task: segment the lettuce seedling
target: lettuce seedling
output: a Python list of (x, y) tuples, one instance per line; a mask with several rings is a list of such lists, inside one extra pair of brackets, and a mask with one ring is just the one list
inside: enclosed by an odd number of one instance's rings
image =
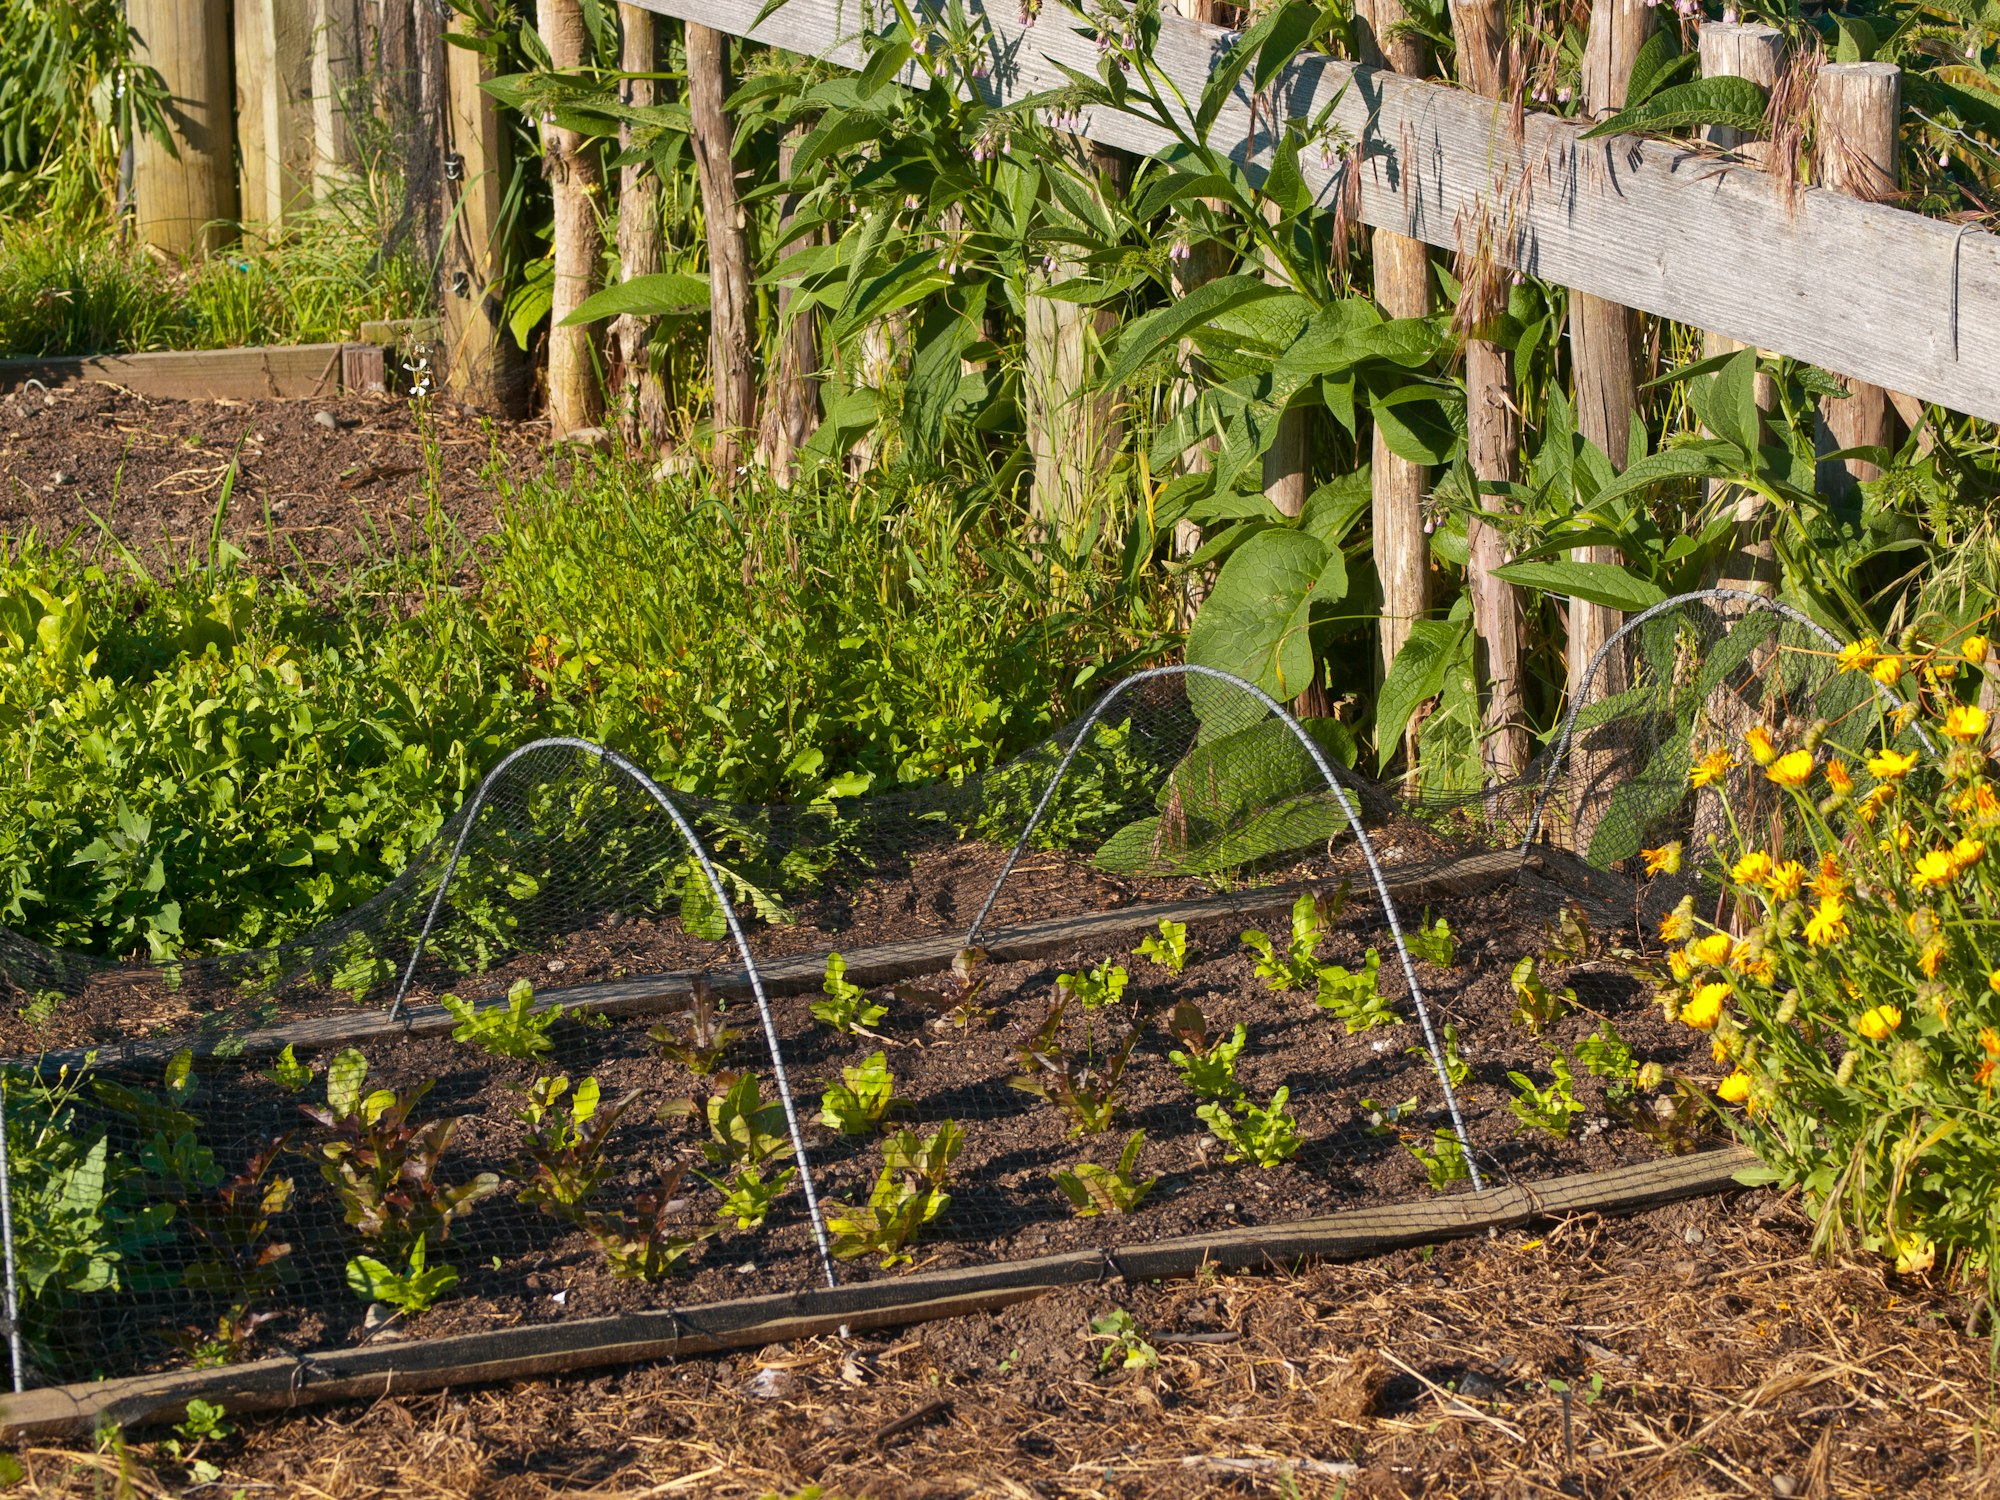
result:
[(1551, 1059), (1553, 1081), (1547, 1086), (1537, 1086), (1529, 1076), (1517, 1071), (1510, 1071), (1507, 1076), (1517, 1092), (1507, 1105), (1525, 1129), (1541, 1129), (1558, 1138), (1567, 1138), (1574, 1116), (1583, 1112), (1584, 1106), (1573, 1096), (1573, 1072), (1568, 1058), (1557, 1052)]
[(290, 1094), (300, 1093), (311, 1081), (313, 1074), (310, 1065), (299, 1061), (296, 1056), (294, 1045), (288, 1044), (275, 1060), (272, 1069), (261, 1076)]
[(517, 1198), (522, 1204), (538, 1204), (557, 1218), (573, 1217), (581, 1204), (608, 1176), (612, 1166), (603, 1156), (613, 1129), (640, 1096), (637, 1089), (600, 1108), (601, 1086), (593, 1076), (580, 1081), (565, 1105), (562, 1098), (569, 1089), (568, 1075), (535, 1079), (522, 1091), (526, 1101), (516, 1113), (524, 1126), (525, 1163), (520, 1173), (525, 1184)]
[(1378, 950), (1372, 947), (1366, 950), (1362, 969), (1355, 972), (1335, 963), (1317, 968), (1316, 1005), (1341, 1019), (1348, 1034), (1358, 1034), (1384, 1025), (1402, 1025), (1403, 1021), (1380, 991), (1379, 980), (1381, 962)]
[(1186, 924), (1163, 918), (1158, 923), (1157, 934), (1144, 939), (1135, 951), (1138, 956), (1149, 959), (1173, 975), (1181, 975), (1189, 959)]
[(427, 1264), (426, 1236), (420, 1234), (409, 1249), (406, 1269), (399, 1273), (380, 1260), (362, 1254), (348, 1261), (346, 1276), (349, 1287), (365, 1302), (381, 1302), (412, 1316), (425, 1312), (443, 1295), (457, 1285), (460, 1278), (455, 1269), (445, 1265), (431, 1266)]
[(202, 1248), (203, 1256), (185, 1271), (185, 1283), (191, 1288), (246, 1300), (276, 1288), (284, 1259), (291, 1254), (291, 1244), (271, 1237), (271, 1223), (291, 1206), (295, 1185), (292, 1177), (271, 1175), (291, 1137), (280, 1136), (252, 1155), (240, 1173), (208, 1194), (180, 1204), (179, 1217)]
[(1039, 1030), (1016, 1050), (1023, 1072), (1008, 1079), (1009, 1086), (1059, 1106), (1072, 1120), (1071, 1136), (1109, 1130), (1117, 1111), (1121, 1076), (1144, 1025), (1135, 1021), (1117, 1050), (1099, 1058), (1087, 1052), (1082, 1059), (1065, 1054), (1059, 1035), (1065, 1004), (1060, 998), (1053, 1005)]
[(1290, 1089), (1283, 1085), (1276, 1090), (1269, 1107), (1260, 1107), (1243, 1100), (1232, 1107), (1219, 1102), (1199, 1106), (1196, 1112), (1225, 1147), (1225, 1161), (1254, 1160), (1260, 1167), (1273, 1168), (1294, 1156), (1302, 1144), (1295, 1117), (1286, 1112)]
[(893, 1075), (883, 1051), (876, 1051), (858, 1067), (842, 1067), (843, 1083), (831, 1085), (823, 1092), (821, 1118), (823, 1123), (845, 1135), (861, 1136), (873, 1133), (896, 1102), (893, 1093)]
[[(1454, 1087), (1462, 1085), (1470, 1074), (1470, 1066), (1461, 1053), (1458, 1044), (1458, 1036), (1455, 1025), (1447, 1023), (1441, 1033), (1444, 1068), (1446, 1076)], [(1428, 1047), (1420, 1044), (1405, 1048), (1405, 1055), (1418, 1058), (1429, 1064), (1432, 1060)]]
[(1638, 1074), (1638, 1064), (1633, 1054), (1608, 1020), (1592, 1035), (1577, 1044), (1574, 1055), (1575, 1061), (1583, 1064), (1592, 1075), (1618, 1083), (1629, 1084)]
[(742, 1166), (725, 1181), (703, 1177), (724, 1196), (720, 1217), (724, 1220), (733, 1219), (740, 1230), (752, 1230), (762, 1225), (775, 1201), (788, 1188), (796, 1174), (795, 1168), (785, 1166), (767, 1181), (759, 1167)]
[(686, 1040), (669, 1025), (663, 1024), (650, 1030), (648, 1034), (663, 1058), (679, 1062), (697, 1077), (707, 1077), (718, 1069), (729, 1047), (740, 1035), (739, 1031), (722, 1024), (721, 1011), (705, 980), (698, 977), (693, 982), (687, 1011)]
[(1469, 1178), (1469, 1171), (1462, 1145), (1454, 1130), (1441, 1128), (1435, 1131), (1431, 1148), (1427, 1150), (1413, 1140), (1405, 1139), (1404, 1145), (1424, 1168), (1429, 1185), (1434, 1191), (1444, 1191), (1451, 1183)]
[(907, 1128), (883, 1141), (884, 1163), (866, 1205), (856, 1208), (830, 1203), (828, 1225), (833, 1234), (833, 1254), (841, 1260), (879, 1254), (882, 1270), (913, 1259), (904, 1251), (924, 1226), (937, 1218), (950, 1205), (950, 1196), (942, 1190), (950, 1168), (963, 1146), (963, 1130), (948, 1119), (929, 1138), (921, 1137)]
[(669, 1219), (686, 1207), (686, 1199), (677, 1196), (686, 1168), (678, 1163), (660, 1176), (654, 1188), (637, 1196), (626, 1209), (609, 1212), (589, 1212), (583, 1215), (582, 1226), (604, 1256), (611, 1276), (619, 1279), (657, 1281), (674, 1271), (697, 1246), (720, 1230), (718, 1223), (679, 1233)]
[(1542, 977), (1539, 958), (1532, 953), (1522, 957), (1511, 972), (1511, 983), (1516, 1002), (1513, 1022), (1527, 1028), (1531, 1034), (1539, 1036), (1577, 1002), (1574, 989), (1551, 990)]
[(1113, 1211), (1127, 1213), (1134, 1211), (1159, 1180), (1157, 1175), (1139, 1183), (1132, 1175), (1144, 1142), (1144, 1131), (1134, 1131), (1128, 1139), (1115, 1168), (1107, 1169), (1090, 1162), (1080, 1162), (1072, 1169), (1059, 1170), (1052, 1174), (1059, 1188), (1072, 1203), (1078, 1217), (1089, 1217)]
[(794, 1154), (782, 1102), (763, 1102), (758, 1075), (747, 1072), (738, 1077), (724, 1094), (710, 1097), (705, 1108), (711, 1136), (702, 1149), (709, 1163), (726, 1168), (761, 1167), (770, 1161), (788, 1158)]
[(1180, 1069), (1183, 1080), (1198, 1096), (1222, 1100), (1233, 1099), (1242, 1093), (1235, 1071), (1237, 1060), (1247, 1044), (1247, 1027), (1239, 1021), (1228, 1039), (1209, 1037), (1204, 1016), (1194, 1003), (1183, 1001), (1175, 1007), (1169, 1018), (1169, 1030), (1185, 1049), (1170, 1051), (1169, 1060)]
[(1080, 1001), (1087, 1012), (1119, 1003), (1129, 982), (1128, 971), (1122, 966), (1106, 960), (1081, 973), (1062, 973), (1057, 976), (1056, 985)]
[(941, 1031), (948, 1026), (964, 1031), (985, 1025), (993, 1015), (992, 1009), (978, 1004), (978, 997), (987, 984), (985, 978), (974, 978), (974, 972), (989, 957), (984, 949), (974, 946), (962, 949), (955, 955), (950, 972), (932, 985), (900, 984), (895, 987), (896, 996), (905, 1002), (933, 1012), (932, 1029)]
[(1249, 930), (1241, 934), (1241, 942), (1257, 954), (1253, 971), (1274, 990), (1281, 991), (1306, 987), (1314, 982), (1316, 971), (1315, 955), (1325, 933), (1321, 902), (1310, 893), (1302, 893), (1294, 903), (1291, 914), (1291, 933), (1287, 956), (1278, 959), (1271, 937), (1260, 930)]
[(542, 1058), (554, 1049), (549, 1035), (561, 1014), (555, 1008), (533, 1009), (534, 989), (528, 980), (518, 980), (510, 987), (505, 1006), (479, 1008), (451, 994), (440, 995), (439, 1004), (459, 1022), (451, 1034), (455, 1041), (469, 1042), (491, 1056), (530, 1061)]
[(865, 988), (846, 981), (847, 963), (836, 951), (828, 955), (824, 972), (823, 987), (825, 998), (812, 1002), (811, 1011), (816, 1018), (840, 1033), (847, 1034), (879, 1024), (887, 1013), (884, 1005), (867, 1001)]
[(1412, 957), (1429, 963), (1438, 968), (1450, 969), (1455, 963), (1455, 938), (1446, 919), (1440, 918), (1405, 935), (1404, 942)]

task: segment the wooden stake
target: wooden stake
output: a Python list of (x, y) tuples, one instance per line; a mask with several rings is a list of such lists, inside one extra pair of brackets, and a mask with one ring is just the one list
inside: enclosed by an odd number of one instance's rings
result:
[[(778, 311), (782, 331), (760, 432), (760, 448), (770, 473), (782, 484), (788, 484), (792, 475), (794, 453), (811, 437), (819, 418), (819, 350), (815, 317), (809, 308), (793, 316), (796, 289), (781, 285), (778, 294)], [(781, 179), (789, 183), (795, 153), (812, 128), (812, 121), (795, 122), (780, 141), (778, 166)], [(788, 190), (780, 204), (780, 243), (787, 243), (801, 196)]]
[[(526, 393), (520, 354), (505, 326), (497, 239), (510, 172), (509, 136), (501, 121), (496, 100), (482, 88), (483, 54), (467, 47), (443, 46), (444, 93), (443, 192), (451, 208), (441, 229), (443, 344), (440, 351), (446, 387), (464, 404), (518, 415), (524, 410)], [(429, 86), (423, 77), (430, 49), (424, 45), (423, 21), (428, 7), (418, 6), (419, 102)], [(454, 11), (450, 24), (455, 29), (469, 29), (470, 19)]]
[[(1190, 247), (1187, 256), (1171, 265), (1170, 276), (1174, 296), (1182, 298), (1199, 286), (1226, 273), (1229, 260), (1220, 247), (1210, 242)], [(1183, 339), (1179, 349), (1181, 367), (1187, 374), (1174, 382), (1172, 400), (1176, 413), (1197, 401), (1201, 389), (1194, 366), (1197, 357), (1193, 341)], [(1182, 628), (1192, 623), (1206, 595), (1207, 578), (1191, 571), (1183, 576), (1179, 602)], [(1175, 522), (1171, 551), (1177, 561), (1194, 555), (1203, 543), (1200, 524), (1184, 519)], [(1185, 18), (1200, 24), (1219, 24), (1220, 18), (1217, 0), (1174, 0), (1177, 11)], [(1201, 473), (1211, 468), (1215, 442), (1210, 436), (1189, 452), (1184, 461), (1189, 473)], [(1211, 210), (1221, 211), (1221, 200), (1205, 199)]]
[(310, 0), (310, 102), (312, 122), (312, 174), (315, 196), (323, 196), (341, 172), (353, 165), (357, 156), (355, 136), (346, 114), (358, 81), (361, 22), (357, 0)]
[(174, 149), (170, 150), (148, 134), (141, 134), (134, 145), (134, 189), (137, 231), (141, 241), (177, 258), (214, 249), (235, 238), (238, 207), (231, 69), (231, 27), (228, 0), (128, 0), (127, 17), (136, 37), (135, 60), (159, 70), (171, 98), (166, 112)]
[[(1813, 85), (1817, 131), (1813, 170), (1819, 184), (1864, 200), (1887, 201), (1899, 195), (1898, 139), (1900, 107), (1900, 69), (1885, 62), (1823, 65)], [(1890, 395), (1882, 387), (1843, 377), (1850, 396), (1821, 402), (1821, 452), (1860, 446), (1891, 446), (1894, 440)], [(1858, 482), (1880, 477), (1879, 467), (1862, 459), (1821, 460), (1816, 477), (1822, 495), (1850, 495)]]
[[(655, 320), (623, 314), (614, 321), (611, 332), (617, 347), (622, 395), (619, 410), (620, 427), (628, 449), (650, 452), (660, 447), (666, 436), (668, 414), (664, 386), (648, 350)], [(660, 273), (664, 251), (664, 230), (661, 214), (661, 184), (651, 163), (630, 161), (620, 169), (617, 234), (621, 278), (625, 281)], [(655, 14), (638, 5), (620, 4), (621, 69), (627, 76), (619, 84), (621, 102), (632, 108), (651, 108), (661, 101), (663, 91), (657, 79), (639, 76), (659, 71), (660, 51)], [(621, 147), (632, 149), (633, 126), (621, 124)]]
[[(565, 319), (596, 291), (603, 247), (599, 221), (603, 184), (597, 149), (579, 132), (552, 123), (543, 125), (544, 170), (550, 185), (554, 210), (552, 302), (548, 340), (547, 401), (552, 434), (558, 438), (576, 429), (597, 425), (603, 410), (596, 360), (595, 329), (590, 325), (565, 326)], [(581, 68), (590, 57), (591, 42), (579, 0), (538, 0), (538, 28), (557, 70)]]
[(691, 133), (708, 236), (711, 292), (710, 361), (713, 392), (713, 467), (724, 486), (732, 482), (748, 437), (755, 429), (756, 393), (755, 351), (751, 332), (752, 272), (746, 220), (737, 185), (731, 124), (723, 107), (730, 91), (730, 37), (722, 32), (690, 21), (686, 28)]
[(237, 124), (241, 165), (239, 189), (240, 212), (246, 232), (268, 240), (280, 230), (287, 216), (311, 198), (312, 153), (310, 16), (307, 0), (237, 0), (233, 10)]
[[(1768, 25), (1725, 22), (1703, 23), (1697, 36), (1702, 77), (1737, 76), (1748, 78), (1769, 90), (1777, 84), (1784, 57), (1784, 33)], [(1710, 482), (1711, 499), (1719, 503), (1722, 492), (1733, 488), (1735, 530), (1730, 554), (1723, 559), (1716, 578), (1721, 586), (1768, 594), (1775, 588), (1777, 577), (1774, 547), (1768, 535), (1770, 518), (1762, 496), (1757, 491)], [(1773, 161), (1771, 143), (1725, 125), (1704, 127), (1703, 137), (1717, 147), (1733, 152), (1753, 167), (1769, 170)], [(1745, 344), (1704, 330), (1703, 355), (1713, 356), (1742, 350)], [(1761, 371), (1754, 384), (1758, 408), (1768, 411), (1776, 404), (1775, 383)]]
[[(1530, 753), (1523, 684), (1520, 604), (1515, 590), (1494, 575), (1507, 559), (1503, 533), (1474, 514), (1468, 521), (1469, 562), (1468, 575), (1475, 635), (1485, 658), (1476, 677), (1487, 685), (1481, 756), (1489, 782), (1509, 781), (1526, 770)], [(1460, 310), (1472, 331), (1465, 342), (1469, 462), (1476, 480), (1513, 483), (1520, 478), (1520, 424), (1508, 348), (1478, 335), (1479, 327), (1505, 313), (1508, 278), (1477, 243), (1471, 250), (1462, 293), (1469, 305)], [(1461, 83), (1507, 106), (1515, 85), (1508, 68), (1505, 0), (1453, 0), (1451, 11)], [(1503, 513), (1506, 502), (1498, 495), (1482, 494), (1479, 499), (1481, 512)]]

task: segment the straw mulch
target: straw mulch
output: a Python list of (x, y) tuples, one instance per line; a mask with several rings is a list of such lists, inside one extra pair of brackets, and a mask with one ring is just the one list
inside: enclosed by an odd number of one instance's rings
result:
[[(1963, 1296), (1896, 1278), (1871, 1258), (1812, 1259), (1797, 1211), (1762, 1193), (1737, 1193), (1618, 1222), (1586, 1217), (1543, 1230), (1288, 1274), (1076, 1290), (977, 1319), (548, 1383), (457, 1391), (244, 1422), (236, 1438), (196, 1453), (223, 1471), (206, 1496), (294, 1496), (314, 1500), (797, 1495), (923, 1497), (1562, 1495), (1575, 1496), (2000, 1496), (1989, 1340)], [(27, 1495), (182, 1494), (189, 1472), (158, 1445), (135, 1440), (94, 1451), (25, 1450)], [(1157, 1363), (1104, 1371), (1091, 1320), (1126, 1309), (1149, 1338)]]

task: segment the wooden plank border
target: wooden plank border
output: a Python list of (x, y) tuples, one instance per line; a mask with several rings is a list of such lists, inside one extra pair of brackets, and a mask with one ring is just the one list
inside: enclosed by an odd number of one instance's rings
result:
[(1574, 1214), (1628, 1215), (1692, 1196), (1725, 1192), (1756, 1158), (1739, 1147), (1535, 1183), (1364, 1209), (1268, 1227), (1249, 1228), (859, 1283), (832, 1289), (773, 1294), (692, 1308), (673, 1308), (273, 1359), (203, 1371), (183, 1371), (50, 1387), (0, 1398), (0, 1442), (83, 1436), (107, 1421), (133, 1428), (181, 1418), (193, 1398), (217, 1402), (234, 1414), (525, 1378), (900, 1326), (1003, 1307), (1063, 1287), (1116, 1279), (1138, 1281), (1190, 1276), (1206, 1268), (1283, 1270), (1312, 1259), (1354, 1259)]
[(102, 381), (150, 398), (188, 400), (328, 399), (350, 388), (357, 393), (382, 387), (383, 355), (379, 346), (357, 343), (320, 344), (174, 351), (119, 355), (0, 359), (0, 391), (14, 390), (33, 379), (50, 388), (78, 381)]
[[(1209, 139), (1252, 170), (1268, 159), (1270, 116), (1311, 117), (1328, 101), (1345, 139), (1361, 146), (1360, 217), (1364, 222), (1453, 250), (1485, 241), (1498, 260), (1550, 281), (1986, 419), (2000, 421), (2000, 237), (1819, 188), (1792, 188), (1707, 148), (1619, 137), (1582, 141), (1583, 125), (1448, 87), (1322, 57), (1297, 63), (1273, 85), (1271, 105), (1255, 115), (1240, 93), (1219, 118)], [(990, 77), (979, 85), (990, 103), (1005, 103), (1068, 86), (1058, 63), (1094, 76), (1099, 62), (1094, 43), (1053, 3), (1033, 27), (1022, 27), (1014, 0), (965, 0), (965, 8), (990, 34)], [(850, 0), (791, 0), (759, 26), (760, 0), (637, 0), (649, 9), (848, 66), (858, 63), (857, 8)], [(1233, 37), (1218, 28), (1180, 19), (1165, 8), (1155, 59), (1192, 103)], [(1106, 144), (1149, 155), (1170, 143), (1165, 131), (1126, 114), (1089, 110), (1080, 133)], [(1323, 202), (1332, 202), (1340, 171), (1306, 151), (1300, 168)], [(1713, 246), (1730, 246), (1730, 274), (1717, 274)]]

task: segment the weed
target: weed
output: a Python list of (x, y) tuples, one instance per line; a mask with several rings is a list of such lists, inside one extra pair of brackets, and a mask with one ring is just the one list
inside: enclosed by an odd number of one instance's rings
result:
[(1507, 1105), (1525, 1129), (1541, 1129), (1558, 1138), (1566, 1138), (1575, 1116), (1583, 1112), (1584, 1107), (1573, 1095), (1573, 1072), (1568, 1058), (1558, 1052), (1551, 1058), (1552, 1082), (1546, 1086), (1538, 1086), (1528, 1075), (1512, 1070), (1508, 1076), (1516, 1091)]
[(833, 1233), (833, 1253), (842, 1260), (879, 1254), (883, 1270), (911, 1260), (904, 1248), (915, 1240), (922, 1227), (937, 1218), (950, 1204), (950, 1196), (942, 1190), (950, 1168), (963, 1146), (963, 1132), (955, 1122), (947, 1120), (927, 1139), (906, 1128), (883, 1141), (884, 1163), (866, 1204), (856, 1209), (830, 1203), (828, 1225)]
[(1366, 949), (1362, 969), (1353, 972), (1338, 964), (1321, 966), (1317, 971), (1317, 987), (1314, 1004), (1343, 1020), (1347, 1034), (1353, 1035), (1381, 1026), (1404, 1024), (1379, 989), (1380, 957), (1377, 948)]
[(560, 1017), (560, 1012), (552, 1007), (534, 1010), (534, 988), (528, 980), (519, 980), (510, 986), (505, 1006), (478, 1008), (450, 994), (440, 995), (439, 1002), (459, 1023), (452, 1032), (453, 1040), (472, 1043), (490, 1056), (530, 1061), (544, 1057), (554, 1049), (549, 1034)]
[(1137, 956), (1149, 959), (1173, 975), (1181, 975), (1190, 957), (1186, 924), (1165, 918), (1159, 920), (1157, 933), (1144, 939), (1136, 950)]
[(1131, 1369), (1151, 1369), (1158, 1365), (1158, 1351), (1148, 1342), (1141, 1327), (1131, 1313), (1123, 1309), (1115, 1309), (1090, 1321), (1089, 1329), (1093, 1341), (1102, 1341), (1107, 1345), (1099, 1354), (1099, 1369), (1104, 1372), (1114, 1368)]
[(1518, 961), (1512, 972), (1511, 983), (1516, 1002), (1514, 1024), (1525, 1026), (1531, 1034), (1539, 1036), (1577, 1002), (1574, 989), (1551, 990), (1542, 977), (1539, 957), (1530, 953)]
[(697, 1077), (706, 1077), (714, 1073), (722, 1062), (730, 1045), (740, 1036), (740, 1032), (723, 1024), (720, 1010), (705, 979), (697, 976), (693, 982), (686, 1014), (686, 1036), (685, 1041), (666, 1023), (652, 1029), (647, 1033), (663, 1058), (679, 1062)]
[(1088, 1051), (1081, 1059), (1064, 1052), (1059, 1035), (1064, 1015), (1064, 1000), (1054, 1001), (1041, 1027), (1016, 1050), (1023, 1071), (1009, 1079), (1009, 1086), (1059, 1106), (1072, 1120), (1071, 1136), (1109, 1130), (1117, 1113), (1121, 1076), (1142, 1030), (1142, 1023), (1134, 1022), (1118, 1048), (1100, 1059)]
[(523, 1187), (517, 1198), (522, 1204), (538, 1204), (557, 1218), (571, 1217), (612, 1170), (604, 1155), (612, 1130), (639, 1097), (637, 1089), (601, 1108), (601, 1087), (595, 1077), (583, 1078), (565, 1104), (563, 1097), (571, 1085), (567, 1075), (537, 1078), (523, 1089), (524, 1104), (516, 1113), (524, 1126)]
[(1273, 1168), (1294, 1156), (1302, 1144), (1295, 1117), (1286, 1111), (1290, 1088), (1280, 1085), (1268, 1106), (1262, 1108), (1245, 1100), (1232, 1107), (1219, 1102), (1198, 1106), (1196, 1113), (1225, 1146), (1225, 1161), (1254, 1160), (1261, 1168)]
[(658, 1281), (679, 1266), (694, 1248), (718, 1231), (720, 1225), (709, 1225), (690, 1232), (677, 1232), (670, 1219), (687, 1205), (677, 1194), (686, 1169), (678, 1163), (660, 1176), (654, 1188), (637, 1196), (627, 1208), (611, 1212), (585, 1212), (581, 1223), (604, 1257), (610, 1274), (617, 1279)]
[(1254, 972), (1274, 990), (1281, 991), (1306, 987), (1315, 981), (1317, 970), (1315, 955), (1324, 935), (1328, 918), (1323, 902), (1308, 892), (1297, 897), (1291, 912), (1291, 933), (1286, 958), (1278, 959), (1272, 939), (1259, 929), (1241, 933), (1241, 942), (1255, 953)]
[(1127, 1213), (1134, 1211), (1158, 1181), (1157, 1175), (1139, 1183), (1133, 1176), (1144, 1141), (1144, 1131), (1134, 1131), (1127, 1141), (1115, 1168), (1107, 1169), (1086, 1161), (1078, 1163), (1074, 1168), (1059, 1170), (1052, 1175), (1058, 1186), (1074, 1207), (1078, 1217), (1089, 1217), (1112, 1211)]
[(1169, 1030), (1186, 1050), (1172, 1050), (1168, 1059), (1181, 1070), (1183, 1081), (1200, 1097), (1224, 1100), (1233, 1099), (1242, 1092), (1235, 1073), (1236, 1064), (1247, 1043), (1247, 1026), (1237, 1023), (1229, 1039), (1209, 1038), (1201, 1010), (1191, 1001), (1178, 1003), (1169, 1017)]
[(1056, 982), (1058, 989), (1065, 991), (1081, 1002), (1087, 1012), (1117, 1004), (1122, 998), (1129, 981), (1128, 971), (1122, 966), (1107, 960), (1094, 965), (1088, 972), (1058, 974)]
[(457, 1270), (445, 1265), (432, 1266), (427, 1263), (427, 1235), (419, 1234), (409, 1249), (405, 1270), (397, 1271), (378, 1259), (362, 1254), (347, 1262), (347, 1284), (364, 1302), (383, 1303), (411, 1316), (427, 1311), (437, 1300), (459, 1283)]
[(883, 1051), (876, 1051), (858, 1067), (843, 1067), (844, 1082), (830, 1086), (823, 1092), (821, 1118), (823, 1123), (844, 1135), (860, 1136), (874, 1133), (896, 1101), (893, 1092), (894, 1078)]
[(878, 1025), (887, 1013), (885, 1006), (867, 1000), (865, 988), (846, 981), (847, 961), (836, 951), (827, 956), (823, 984), (825, 998), (812, 1001), (811, 1010), (815, 1018), (844, 1035)]
[(1417, 1112), (1418, 1100), (1415, 1096), (1396, 1104), (1381, 1104), (1367, 1097), (1360, 1099), (1360, 1107), (1363, 1112), (1366, 1132), (1375, 1137), (1399, 1136), (1402, 1128)]

